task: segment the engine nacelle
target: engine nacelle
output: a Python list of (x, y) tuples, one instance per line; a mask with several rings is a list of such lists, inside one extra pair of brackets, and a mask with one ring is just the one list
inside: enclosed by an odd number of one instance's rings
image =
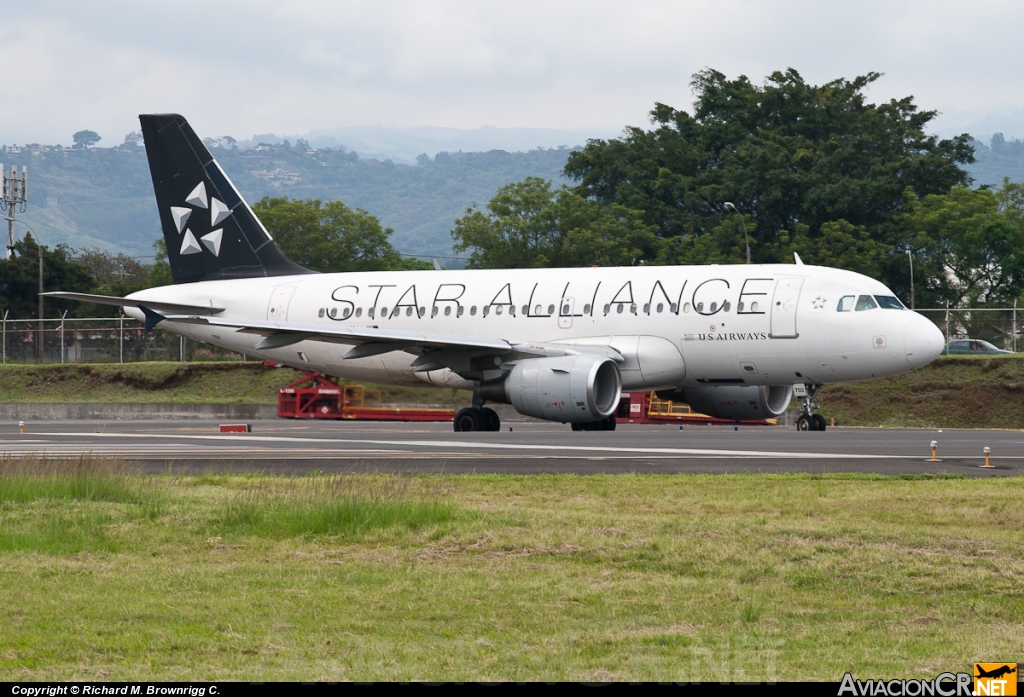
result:
[(683, 398), (693, 411), (715, 417), (736, 420), (757, 420), (777, 417), (784, 413), (791, 401), (793, 389), (791, 385), (776, 385), (772, 386), (722, 386), (688, 387), (683, 390)]
[(615, 412), (621, 395), (621, 377), (616, 363), (606, 356), (585, 355), (549, 357), (523, 360), (516, 365), (505, 379), (500, 382), (481, 385), (480, 395), (485, 399), (510, 403), (519, 413), (551, 421), (585, 423), (606, 418)]

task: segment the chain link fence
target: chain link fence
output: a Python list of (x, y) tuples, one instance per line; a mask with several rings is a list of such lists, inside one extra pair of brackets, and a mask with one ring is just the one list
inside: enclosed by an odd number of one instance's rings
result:
[(917, 312), (932, 320), (945, 336), (947, 343), (954, 340), (979, 339), (987, 341), (999, 348), (1016, 352), (1019, 348), (1024, 350), (1024, 339), (1021, 335), (1024, 316), (1018, 317), (1018, 310), (1015, 306), (1010, 308), (936, 308), (918, 309)]
[(2, 324), (2, 364), (31, 363), (118, 363), (157, 361), (246, 360), (244, 355), (207, 344), (196, 342), (165, 331), (144, 332), (142, 323), (130, 317), (96, 318), (81, 319), (75, 318), (36, 320), (12, 320), (5, 317), (0, 320)]

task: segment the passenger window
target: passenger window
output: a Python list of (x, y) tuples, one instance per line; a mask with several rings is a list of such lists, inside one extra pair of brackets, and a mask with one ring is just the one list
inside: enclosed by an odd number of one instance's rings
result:
[(548, 306), (547, 314), (550, 315), (554, 314), (555, 308), (553, 304)]
[(445, 307), (444, 313), (446, 317), (451, 315), (451, 307), (450, 305)]
[(873, 298), (867, 294), (859, 296), (855, 307), (855, 311), (862, 311), (875, 309), (877, 306)]
[(584, 305), (584, 314), (590, 314), (591, 310), (591, 306), (589, 303)]
[(471, 306), (470, 313), (471, 316), (475, 316), (477, 312), (477, 307), (475, 306)]
[(662, 313), (664, 308), (664, 304), (662, 303), (658, 303), (656, 309), (657, 313)]
[(324, 308), (320, 308), (318, 313), (318, 317), (323, 318), (325, 315), (325, 310)]
[(357, 318), (362, 316), (362, 308), (360, 307), (361, 308), (357, 308), (355, 312), (355, 315)]
[(840, 298), (837, 309), (838, 312), (847, 312), (852, 310), (854, 305), (855, 296), (849, 295)]
[(875, 298), (879, 306), (883, 309), (893, 309), (902, 310), (906, 308), (901, 303), (895, 296), (880, 296), (876, 295)]

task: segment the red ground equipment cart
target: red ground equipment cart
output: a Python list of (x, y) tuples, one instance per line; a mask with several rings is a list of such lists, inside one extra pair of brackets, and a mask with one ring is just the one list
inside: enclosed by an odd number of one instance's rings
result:
[(439, 408), (413, 408), (381, 406), (380, 390), (365, 388), (359, 384), (341, 385), (316, 371), (303, 371), (306, 375), (278, 391), (278, 416), (284, 418), (311, 419), (332, 419), (406, 421), (453, 421), (455, 412), (451, 409)]

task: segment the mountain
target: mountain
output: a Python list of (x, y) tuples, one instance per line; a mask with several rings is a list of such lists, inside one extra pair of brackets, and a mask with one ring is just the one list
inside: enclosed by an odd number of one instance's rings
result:
[[(559, 181), (570, 149), (538, 149), (525, 152), (440, 152), (433, 158), (421, 156), (417, 165), (397, 164), (389, 160), (363, 159), (343, 148), (310, 148), (285, 144), (244, 147), (217, 147), (218, 142), (210, 141), (218, 161), (250, 203), (266, 195), (299, 198), (339, 199), (351, 206), (366, 209), (394, 231), (392, 242), (403, 253), (434, 257), (449, 257), (453, 221), (475, 202), (484, 205), (502, 185), (533, 175)], [(64, 149), (42, 146), (7, 148), (0, 158), (7, 165), (29, 165), (29, 203), (27, 213), (18, 215), (47, 246), (63, 243), (75, 248), (93, 247), (143, 258), (153, 254), (151, 245), (161, 233), (144, 147), (127, 144), (114, 148)], [(18, 225), (18, 236), (26, 230)]]

